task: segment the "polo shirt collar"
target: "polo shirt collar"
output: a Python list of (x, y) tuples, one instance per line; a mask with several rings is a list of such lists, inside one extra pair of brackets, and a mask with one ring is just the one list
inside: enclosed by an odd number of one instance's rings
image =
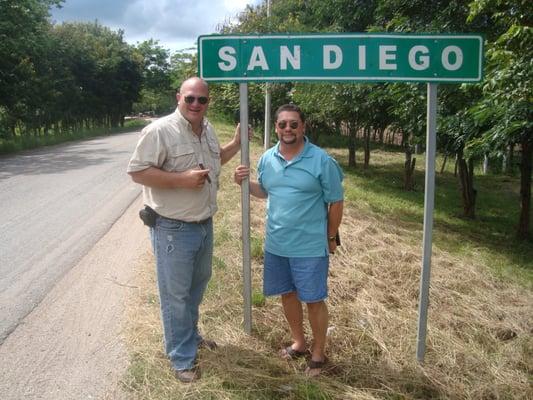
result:
[[(302, 158), (307, 158), (312, 157), (311, 150), (311, 145), (307, 136), (304, 136), (304, 147), (302, 150), (295, 158), (291, 160), (291, 164), (297, 161)], [(279, 140), (278, 142), (274, 148), (274, 154), (278, 157), (284, 160), (284, 158), (279, 151), (280, 144)]]

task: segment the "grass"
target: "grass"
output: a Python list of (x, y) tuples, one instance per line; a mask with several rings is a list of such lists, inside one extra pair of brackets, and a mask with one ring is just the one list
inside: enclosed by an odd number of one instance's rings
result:
[(0, 155), (5, 154), (10, 154), (25, 150), (58, 144), (66, 142), (87, 139), (93, 137), (131, 131), (137, 129), (141, 129), (149, 122), (137, 119), (126, 121), (123, 127), (107, 128), (99, 128), (77, 131), (66, 134), (53, 134), (37, 136), (22, 135), (16, 136), (12, 139), (8, 140), (0, 138)]
[[(192, 385), (180, 384), (173, 376), (163, 348), (153, 257), (147, 253), (138, 266), (138, 291), (130, 303), (131, 322), (128, 331), (131, 365), (122, 383), (132, 398), (156, 400), (165, 399), (440, 399), (532, 399), (533, 347), (532, 245), (516, 243), (513, 235), (518, 199), (516, 178), (494, 176), (476, 176), (479, 200), (478, 221), (463, 220), (453, 170), (437, 175), (437, 185), (426, 361), (420, 365), (415, 358), (423, 210), (423, 160), (417, 160), (417, 191), (404, 193), (401, 189), (403, 158), (401, 153), (374, 149), (369, 170), (345, 168), (346, 207), (341, 230), (343, 245), (331, 260), (329, 286), (330, 334), (327, 348), (332, 367), (319, 379), (309, 380), (303, 374), (305, 360), (286, 362), (277, 356), (277, 351), (291, 341), (278, 299), (261, 296), (262, 248), (265, 202), (251, 198), (253, 312), (253, 334), (243, 333), (240, 192), (231, 178), (238, 156), (222, 169), (219, 197), (219, 211), (215, 218), (215, 253), (213, 273), (201, 310), (201, 329), (205, 336), (217, 340), (219, 347), (216, 351), (201, 350), (198, 361), (203, 375), (201, 380)], [(216, 125), (223, 144), (231, 135), (234, 128), (222, 123)], [(252, 143), (250, 155), (254, 166), (261, 152), (259, 141)], [(346, 167), (346, 151), (331, 149), (342, 165)]]
[[(453, 163), (442, 174), (436, 173), (435, 192), (434, 229), (433, 234), (434, 246), (449, 252), (467, 257), (482, 257), (484, 264), (492, 268), (493, 272), (510, 279), (520, 281), (527, 285), (533, 283), (533, 243), (515, 240), (515, 233), (519, 215), (519, 186), (518, 179), (503, 175), (481, 175), (478, 170), (475, 179), (475, 186), (478, 192), (477, 209), (477, 219), (471, 220), (463, 217), (461, 200), (457, 178), (453, 175)], [(346, 176), (347, 187), (346, 194), (348, 199), (358, 203), (359, 207), (370, 213), (380, 215), (397, 223), (420, 231), (422, 230), (424, 203), (424, 155), (418, 155), (415, 177), (417, 184), (416, 191), (402, 191), (403, 153), (376, 150), (372, 153), (371, 164), (367, 170), (360, 168), (352, 170), (347, 168), (347, 155), (341, 150), (331, 151), (343, 166)], [(437, 166), (443, 161), (438, 158)]]

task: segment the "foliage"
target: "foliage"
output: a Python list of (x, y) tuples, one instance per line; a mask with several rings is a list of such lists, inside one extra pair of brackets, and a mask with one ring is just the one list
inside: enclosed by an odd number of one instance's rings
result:
[(483, 97), (471, 108), (470, 113), (478, 124), (486, 127), (483, 134), (468, 145), (470, 151), (475, 151), (481, 147), (489, 148), (492, 153), (504, 153), (508, 146), (520, 145), (521, 154), (520, 170), (521, 176), (521, 211), (517, 231), (518, 238), (525, 239), (530, 238), (532, 160), (533, 156), (533, 97), (531, 93), (531, 84), (533, 76), (533, 29), (531, 25), (531, 15), (533, 15), (533, 3), (526, 1), (490, 0), (477, 0), (472, 3), (470, 19), (474, 19), (482, 13), (488, 14), (495, 24), (506, 29), (488, 46), (487, 55), (488, 64), (485, 84), (483, 86)]
[(141, 80), (141, 61), (125, 42), (121, 31), (115, 32), (96, 23), (51, 25), (48, 19), (49, 7), (62, 4), (60, 0), (29, 0), (17, 1), (5, 0), (0, 3), (0, 109), (1, 138), (9, 139), (19, 135), (33, 136), (48, 135), (52, 129), (54, 133), (65, 133), (83, 127), (104, 126), (108, 127), (122, 125), (126, 114), (131, 111), (132, 105), (138, 96)]
[(170, 74), (171, 84), (172, 88), (177, 90), (183, 81), (192, 76), (197, 75), (197, 54), (193, 52), (194, 48), (189, 48), (178, 51), (171, 56), (170, 66), (171, 66)]
[(80, 123), (84, 120), (103, 121), (104, 125), (111, 126), (116, 126), (123, 122), (124, 116), (131, 111), (132, 104), (138, 98), (141, 82), (142, 61), (132, 47), (124, 42), (122, 31), (115, 32), (95, 22), (93, 23), (65, 23), (54, 27), (53, 33), (63, 52), (64, 62), (68, 67), (67, 71), (71, 80), (67, 90), (77, 97), (78, 101), (64, 104), (70, 119), (69, 123)]
[(36, 91), (35, 83), (43, 83), (37, 81), (39, 71), (45, 67), (42, 62), (43, 58), (43, 53), (46, 54), (49, 45), (45, 35), (50, 26), (47, 20), (49, 6), (58, 5), (63, 1), (59, 0), (1, 0), (0, 5), (0, 103), (3, 129), (0, 133), (0, 137), (8, 138), (15, 134), (15, 125), (20, 119), (27, 118), (30, 111), (29, 103), (32, 103)]
[(135, 50), (143, 60), (142, 79), (142, 84), (138, 101), (133, 106), (133, 113), (140, 114), (150, 112), (158, 115), (170, 113), (175, 106), (175, 93), (171, 89), (171, 65), (169, 61), (169, 51), (160, 46), (157, 40), (150, 39), (137, 45)]

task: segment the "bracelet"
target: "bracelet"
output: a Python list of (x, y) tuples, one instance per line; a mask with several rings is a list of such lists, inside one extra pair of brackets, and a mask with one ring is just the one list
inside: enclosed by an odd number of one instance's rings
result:
[(328, 236), (328, 241), (332, 241), (336, 240), (336, 236), (330, 236), (329, 238)]

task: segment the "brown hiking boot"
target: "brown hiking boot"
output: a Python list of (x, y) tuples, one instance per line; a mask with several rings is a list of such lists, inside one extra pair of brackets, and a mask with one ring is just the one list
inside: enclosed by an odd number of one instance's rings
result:
[(175, 371), (175, 376), (180, 382), (185, 383), (191, 383), (199, 379), (200, 377), (200, 373), (198, 369), (196, 368), (190, 368), (192, 369), (188, 369)]

